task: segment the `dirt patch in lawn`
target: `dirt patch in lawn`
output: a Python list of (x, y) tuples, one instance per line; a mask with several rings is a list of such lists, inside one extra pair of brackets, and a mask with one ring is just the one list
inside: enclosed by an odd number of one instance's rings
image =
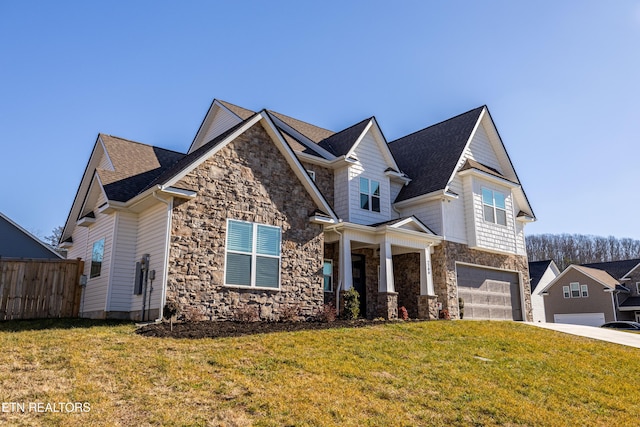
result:
[(402, 322), (400, 321), (376, 321), (360, 319), (356, 320), (337, 320), (333, 322), (250, 322), (224, 321), (205, 321), (181, 323), (174, 324), (172, 331), (169, 323), (162, 323), (145, 325), (137, 329), (136, 333), (144, 336), (157, 337), (188, 338), (211, 338), (228, 337), (277, 332), (286, 332), (306, 330), (320, 330), (334, 328), (351, 328)]

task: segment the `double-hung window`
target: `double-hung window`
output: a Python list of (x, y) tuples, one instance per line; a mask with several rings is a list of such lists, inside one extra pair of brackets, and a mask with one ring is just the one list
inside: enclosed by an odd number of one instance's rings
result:
[(254, 223), (234, 220), (227, 220), (225, 285), (267, 288), (279, 288), (280, 281), (281, 237), (281, 229), (277, 227)]
[(588, 285), (581, 285), (581, 297), (586, 298), (588, 297)]
[(576, 282), (572, 282), (571, 284), (570, 282), (571, 292), (571, 297), (574, 298), (579, 298), (580, 296), (580, 284)]
[(370, 210), (376, 212), (380, 212), (380, 182), (360, 177), (360, 205), (361, 209)]
[(486, 188), (482, 188), (482, 196), (484, 216), (485, 221), (506, 226), (507, 223), (506, 218), (506, 212), (505, 195), (497, 191), (494, 191)]
[(570, 292), (570, 287), (568, 286), (563, 286), (563, 292), (564, 298), (569, 298), (571, 297)]

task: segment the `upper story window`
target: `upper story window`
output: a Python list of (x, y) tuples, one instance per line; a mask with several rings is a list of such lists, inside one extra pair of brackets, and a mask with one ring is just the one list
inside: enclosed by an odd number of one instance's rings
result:
[(497, 191), (491, 190), (486, 188), (482, 188), (482, 196), (484, 216), (485, 221), (506, 226), (507, 223), (506, 218), (506, 212), (505, 195)]
[(369, 210), (376, 212), (380, 212), (380, 182), (360, 177), (360, 206), (362, 209)]
[(228, 220), (227, 225), (226, 250), (225, 285), (268, 288), (279, 288), (280, 277), (281, 239), (281, 229), (277, 227), (242, 221)]
[(568, 286), (563, 286), (563, 294), (564, 298), (588, 298), (588, 285), (585, 284), (581, 285), (577, 282), (573, 282)]
[(636, 282), (636, 291), (639, 296), (640, 294), (640, 282)]

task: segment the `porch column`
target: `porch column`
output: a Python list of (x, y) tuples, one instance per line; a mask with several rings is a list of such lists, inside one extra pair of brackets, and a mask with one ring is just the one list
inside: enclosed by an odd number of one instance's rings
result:
[(438, 319), (439, 315), (437, 307), (437, 297), (434, 290), (431, 262), (431, 247), (420, 249), (420, 294), (418, 297), (418, 317), (422, 319)]
[(435, 295), (431, 265), (430, 247), (428, 247), (420, 250), (420, 295)]
[(395, 291), (393, 272), (393, 267), (391, 243), (385, 239), (380, 244), (380, 274), (377, 300), (376, 315), (385, 319), (396, 319), (398, 316), (398, 309), (397, 300), (398, 295)]
[(385, 240), (380, 245), (380, 271), (379, 292), (387, 293), (390, 292), (395, 292), (392, 255), (391, 247), (391, 243)]
[(353, 283), (352, 274), (352, 268), (351, 247), (350, 240), (345, 231), (340, 240), (339, 256), (340, 262), (339, 266), (341, 285), (342, 283), (342, 290), (346, 291), (351, 289)]

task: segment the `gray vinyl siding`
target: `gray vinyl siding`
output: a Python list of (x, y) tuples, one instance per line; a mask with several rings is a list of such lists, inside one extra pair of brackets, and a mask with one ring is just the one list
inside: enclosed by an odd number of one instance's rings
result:
[(108, 311), (130, 311), (132, 302), (134, 278), (135, 280), (135, 274), (137, 235), (137, 215), (127, 212), (118, 212), (116, 224), (115, 236), (114, 259), (112, 265), (111, 284), (108, 307)]
[[(144, 211), (139, 215), (138, 224), (138, 237), (135, 260), (141, 259), (144, 254), (150, 254), (150, 270), (155, 270), (157, 276), (153, 282), (148, 284), (154, 288), (151, 294), (151, 303), (149, 307), (152, 309), (160, 307), (162, 302), (162, 293), (166, 267), (165, 262), (167, 229), (169, 225), (169, 213), (167, 205), (159, 203)], [(137, 311), (142, 309), (142, 295), (132, 295), (132, 311)]]
[[(115, 214), (108, 215), (97, 213), (95, 223), (86, 228), (85, 248), (81, 257), (85, 261), (84, 272), (88, 279), (81, 302), (82, 313), (92, 317), (103, 317), (107, 304), (107, 298), (110, 276), (110, 264), (112, 260), (113, 252), (113, 238), (115, 219)], [(102, 266), (99, 277), (90, 278), (93, 244), (103, 238), (105, 239)], [(102, 195), (98, 200), (97, 205), (103, 204), (105, 200)], [(76, 231), (80, 234), (83, 227), (76, 227)], [(75, 237), (74, 239), (74, 247), (76, 246)], [(74, 230), (74, 237), (76, 233)]]

